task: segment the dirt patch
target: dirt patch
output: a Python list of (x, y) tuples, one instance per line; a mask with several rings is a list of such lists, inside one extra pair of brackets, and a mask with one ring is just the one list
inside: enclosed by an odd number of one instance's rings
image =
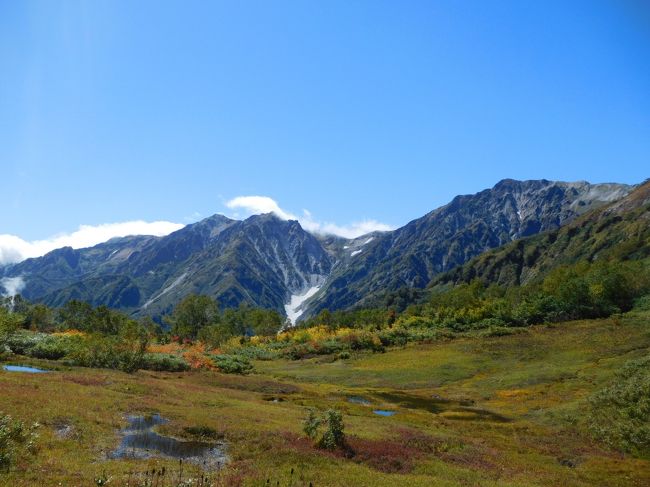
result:
[(63, 380), (67, 382), (71, 382), (77, 384), (85, 386), (105, 386), (109, 384), (105, 377), (95, 377), (72, 375), (63, 375)]
[(272, 380), (266, 380), (253, 377), (231, 376), (223, 374), (216, 374), (212, 377), (217, 380), (211, 380), (211, 385), (216, 385), (220, 387), (237, 390), (261, 393), (271, 395), (282, 395), (298, 393), (302, 390), (295, 385)]
[(276, 403), (284, 402), (286, 400), (284, 397), (280, 396), (269, 395), (265, 395), (263, 398), (264, 401)]
[(356, 437), (350, 437), (348, 441), (352, 451), (351, 460), (357, 463), (361, 463), (367, 465), (376, 470), (386, 473), (410, 473), (413, 469), (414, 461), (422, 456), (422, 452), (395, 440), (373, 440), (363, 439)]
[(61, 440), (77, 438), (79, 435), (78, 431), (70, 419), (61, 417), (58, 417), (48, 421), (48, 425), (52, 428), (56, 437)]

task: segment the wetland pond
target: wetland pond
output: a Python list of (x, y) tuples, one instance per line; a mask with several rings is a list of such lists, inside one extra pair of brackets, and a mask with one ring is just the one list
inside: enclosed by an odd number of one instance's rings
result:
[(27, 366), (11, 365), (5, 365), (1, 368), (6, 371), (11, 372), (34, 373), (46, 373), (50, 371), (41, 369), (34, 367)]
[(357, 404), (366, 406), (370, 406), (372, 403), (368, 399), (358, 396), (351, 396), (347, 398), (348, 402), (352, 403), (353, 404)]
[[(428, 397), (410, 395), (400, 391), (384, 392), (374, 391), (368, 393), (375, 401), (362, 396), (347, 396), (346, 400), (350, 403), (365, 406), (397, 406), (401, 408), (422, 410), (435, 414), (442, 414), (449, 419), (460, 420), (475, 420), (501, 422), (509, 422), (508, 418), (487, 410), (474, 407), (473, 400), (456, 400), (446, 399), (436, 395)], [(374, 409), (372, 413), (382, 416), (392, 416), (397, 412), (390, 409)]]
[(373, 410), (373, 413), (380, 416), (389, 417), (395, 415), (396, 413), (395, 411), (385, 410)]
[(108, 456), (113, 459), (127, 458), (132, 459), (146, 459), (154, 457), (165, 457), (185, 460), (200, 465), (209, 470), (218, 469), (226, 463), (225, 444), (221, 442), (209, 442), (190, 440), (181, 440), (171, 437), (162, 435), (154, 431), (155, 427), (170, 422), (157, 414), (147, 416), (127, 416), (128, 426), (120, 431), (121, 441), (117, 449)]
[(387, 402), (408, 409), (415, 409), (424, 410), (435, 414), (446, 413), (448, 419), (465, 420), (475, 420), (499, 422), (507, 422), (511, 420), (499, 414), (483, 409), (473, 407), (473, 401), (469, 400), (455, 400), (445, 399), (438, 396), (426, 397), (411, 395), (399, 392), (383, 392), (376, 395)]

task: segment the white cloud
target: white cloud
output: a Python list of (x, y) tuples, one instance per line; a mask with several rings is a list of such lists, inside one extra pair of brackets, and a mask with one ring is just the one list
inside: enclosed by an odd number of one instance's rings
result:
[(371, 219), (352, 223), (348, 225), (341, 226), (331, 223), (327, 223), (321, 224), (319, 230), (314, 230), (320, 233), (333, 234), (348, 238), (355, 238), (376, 231), (389, 231), (395, 229), (391, 226)]
[[(51, 251), (62, 247), (69, 246), (76, 249), (90, 247), (117, 237), (133, 235), (145, 235), (164, 236), (183, 227), (183, 224), (164, 221), (148, 222), (134, 221), (96, 225), (82, 225), (72, 233), (56, 235), (47, 239), (31, 241), (27, 241), (17, 236), (8, 234), (0, 234), (0, 265), (19, 262), (28, 258), (41, 256)], [(273, 213), (284, 220), (298, 220), (307, 231), (323, 234), (332, 234), (348, 238), (355, 238), (374, 231), (385, 231), (392, 230), (392, 226), (373, 220), (366, 220), (345, 225), (338, 225), (334, 223), (317, 221), (308, 210), (303, 210), (302, 215), (298, 216), (282, 209), (274, 199), (264, 196), (240, 196), (226, 202), (226, 206), (232, 210), (242, 209), (243, 216), (236, 212), (236, 217), (244, 217), (252, 214)], [(201, 217), (197, 213), (191, 216), (193, 220)]]
[(7, 277), (0, 280), (0, 286), (4, 288), (6, 292), (3, 295), (11, 297), (20, 293), (25, 286), (24, 279), (20, 276), (16, 277)]
[(255, 214), (274, 213), (279, 217), (286, 220), (298, 220), (298, 217), (281, 209), (275, 200), (269, 197), (263, 196), (239, 196), (227, 202), (226, 206), (231, 209), (241, 208), (247, 211), (251, 214)]
[(77, 231), (67, 234), (60, 234), (44, 240), (26, 241), (14, 235), (0, 234), (0, 265), (19, 262), (30, 257), (39, 257), (55, 249), (67, 246), (74, 248), (81, 248), (90, 247), (109, 240), (115, 237), (123, 237), (133, 235), (145, 235), (164, 236), (183, 227), (185, 225), (164, 221), (147, 222), (143, 221), (131, 221), (127, 222), (103, 224), (95, 226), (87, 225), (81, 225)]
[(282, 209), (275, 200), (266, 196), (239, 196), (227, 202), (226, 206), (231, 209), (242, 209), (249, 215), (253, 214), (272, 213), (285, 220), (298, 220), (303, 227), (310, 232), (324, 234), (332, 234), (347, 238), (355, 238), (368, 233), (376, 231), (388, 231), (393, 229), (391, 226), (374, 220), (366, 220), (345, 225), (339, 225), (329, 222), (320, 222), (316, 220), (308, 210), (303, 210), (303, 216), (297, 216)]

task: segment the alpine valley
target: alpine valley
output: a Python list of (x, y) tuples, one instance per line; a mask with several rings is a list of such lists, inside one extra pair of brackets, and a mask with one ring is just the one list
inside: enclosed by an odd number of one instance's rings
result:
[(375, 305), (400, 288), (425, 288), (436, 277), (466, 263), (483, 253), (520, 239), (560, 229), (586, 213), (626, 197), (635, 187), (623, 184), (590, 184), (586, 182), (558, 182), (543, 180), (519, 181), (507, 179), (477, 194), (457, 196), (449, 203), (393, 231), (372, 233), (353, 239), (309, 233), (296, 221), (284, 220), (273, 214), (254, 215), (240, 222), (217, 214), (163, 237), (135, 236), (114, 239), (90, 248), (76, 249), (64, 247), (42, 256), (0, 268), (0, 279), (21, 279), (23, 284), (22, 295), (29, 300), (57, 307), (74, 299), (122, 310), (135, 316), (147, 315), (157, 318), (168, 313), (188, 294), (203, 294), (215, 298), (221, 308), (232, 308), (244, 304), (280, 311), (293, 323), (326, 309), (339, 310)]

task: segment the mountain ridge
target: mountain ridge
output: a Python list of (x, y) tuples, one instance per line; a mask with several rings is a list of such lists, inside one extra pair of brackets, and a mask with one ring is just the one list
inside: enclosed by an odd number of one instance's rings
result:
[(619, 260), (637, 259), (650, 256), (650, 179), (637, 186), (626, 196), (610, 204), (594, 210), (553, 231), (519, 240), (477, 256), (464, 264), (438, 276), (431, 284), (436, 285), (466, 283), (478, 278), (488, 284), (497, 284), (506, 286), (527, 284), (542, 279), (547, 272), (561, 265), (569, 265), (581, 261), (593, 262), (614, 256)]
[(308, 233), (297, 220), (284, 220), (274, 214), (254, 215), (244, 220), (236, 220), (217, 214), (178, 230), (164, 237), (136, 236), (119, 238), (85, 249), (61, 248), (39, 257), (0, 268), (0, 278), (24, 278), (24, 297), (57, 306), (73, 298), (123, 309), (135, 315), (146, 314), (158, 316), (169, 312), (182, 297), (190, 293), (202, 293), (215, 297), (224, 308), (245, 304), (275, 309), (295, 319), (312, 315), (325, 308), (340, 309), (363, 305), (379, 293), (405, 286), (423, 288), (436, 276), (466, 262), (484, 252), (520, 238), (559, 228), (588, 211), (626, 196), (634, 187), (615, 183), (590, 184), (583, 181), (569, 183), (544, 180), (519, 181), (504, 178), (493, 187), (471, 195), (462, 195), (393, 231), (372, 233), (352, 239)]
[(437, 275), (465, 262), (476, 255), (519, 238), (557, 228), (574, 218), (594, 208), (624, 196), (631, 190), (632, 186), (604, 183), (594, 185), (584, 182), (569, 183), (545, 180), (518, 181), (504, 178), (492, 188), (470, 195), (459, 195), (446, 205), (438, 208), (392, 232), (386, 234), (372, 243), (356, 264), (340, 270), (329, 280), (329, 285), (315, 296), (310, 303), (313, 312), (328, 308), (361, 306), (379, 292), (393, 291), (401, 287), (423, 288)]

